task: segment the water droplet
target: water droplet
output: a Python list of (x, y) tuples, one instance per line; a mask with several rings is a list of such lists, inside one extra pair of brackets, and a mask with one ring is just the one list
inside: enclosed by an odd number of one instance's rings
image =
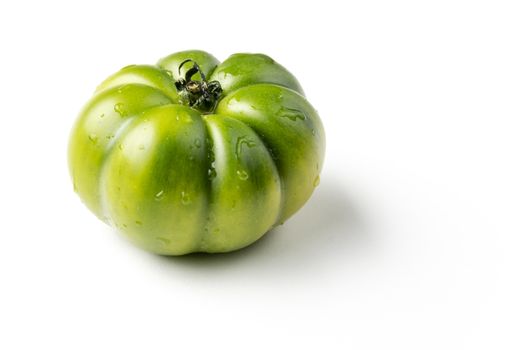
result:
[(278, 158), (274, 150), (272, 149), (274, 148), (268, 147), (267, 148), (269, 153), (272, 159), (277, 160)]
[(123, 228), (127, 228), (129, 226), (127, 224), (123, 223), (122, 226)]
[(248, 173), (244, 170), (241, 169), (237, 170), (237, 174), (239, 178), (240, 179), (244, 181), (248, 179), (249, 177)]
[(172, 71), (164, 69), (162, 71), (171, 78), (173, 79), (173, 75)]
[(138, 147), (139, 150), (144, 150), (145, 148), (146, 147), (142, 144), (141, 143)]
[(214, 168), (210, 168), (209, 170), (208, 168), (208, 178), (209, 180), (213, 180), (217, 175), (216, 170)]
[(314, 178), (313, 186), (316, 187), (320, 184), (320, 177), (319, 175), (317, 176), (316, 176), (315, 180)]
[(165, 246), (169, 245), (172, 242), (168, 239), (163, 237), (156, 237), (156, 240), (160, 243)]
[(104, 118), (105, 116), (105, 114), (103, 113), (98, 117), (100, 118)]
[(222, 73), (221, 71), (222, 78), (220, 79), (224, 81), (231, 78), (229, 77), (232, 77), (232, 74), (228, 73), (230, 72), (223, 71)]
[(119, 93), (123, 93), (123, 92), (128, 90), (133, 86), (131, 85), (125, 85), (120, 88), (118, 90)]
[(121, 142), (118, 146), (119, 149), (122, 150), (123, 150), (123, 145)]
[(238, 97), (234, 97), (230, 99), (227, 104), (229, 106), (227, 107), (231, 107), (234, 106), (240, 102), (239, 98)]
[(108, 135), (107, 134), (106, 139), (109, 139), (107, 140), (114, 138), (116, 136), (112, 134)]
[(97, 135), (93, 133), (88, 136), (88, 137), (91, 142), (95, 144), (98, 142), (98, 135)]
[(155, 196), (155, 200), (157, 201), (161, 201), (164, 197), (165, 195), (164, 190), (160, 190)]
[(195, 139), (194, 143), (195, 147), (199, 148), (201, 147), (201, 143), (202, 143), (200, 139)]
[(279, 117), (281, 117), (289, 119), (293, 121), (296, 121), (297, 119), (304, 120), (306, 119), (306, 114), (305, 112), (298, 109), (286, 107), (281, 107), (277, 113)]
[(315, 129), (311, 129), (311, 133), (314, 137), (316, 134)]
[(124, 116), (125, 114), (124, 108), (124, 104), (122, 103), (116, 103), (114, 106), (114, 111), (118, 113), (120, 116)]
[(241, 156), (243, 147), (244, 145), (248, 147), (249, 148), (255, 147), (257, 144), (256, 145), (255, 141), (248, 139), (248, 137), (246, 136), (242, 136), (237, 139), (237, 143), (235, 147), (235, 154), (239, 157)]
[(219, 228), (215, 228), (213, 231), (213, 234), (217, 234), (221, 231), (220, 230)]
[(184, 191), (182, 191), (181, 194), (181, 201), (183, 205), (187, 205), (191, 203), (191, 200), (189, 194), (188, 194)]
[(193, 161), (195, 157), (193, 156), (195, 155), (190, 154), (188, 158), (189, 161)]
[(135, 221), (136, 225), (141, 226), (142, 226), (143, 223), (139, 220), (137, 220)]
[(238, 158), (242, 153), (243, 145), (247, 146), (249, 148), (255, 147), (256, 146), (256, 142), (252, 140), (248, 139), (248, 137), (246, 136), (242, 136), (237, 139), (236, 146), (236, 154)]

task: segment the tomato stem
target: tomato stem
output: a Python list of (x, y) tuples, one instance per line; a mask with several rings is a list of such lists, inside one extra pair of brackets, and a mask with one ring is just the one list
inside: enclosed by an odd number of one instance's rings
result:
[[(177, 80), (175, 83), (176, 88), (180, 95), (184, 104), (206, 113), (210, 113), (214, 110), (222, 92), (222, 87), (218, 81), (207, 81), (205, 76), (198, 64), (193, 59), (186, 59), (178, 66), (179, 77), (181, 74), (181, 68), (187, 63), (192, 62), (193, 66), (187, 70), (184, 77)], [(197, 73), (199, 73), (201, 80), (190, 80)]]

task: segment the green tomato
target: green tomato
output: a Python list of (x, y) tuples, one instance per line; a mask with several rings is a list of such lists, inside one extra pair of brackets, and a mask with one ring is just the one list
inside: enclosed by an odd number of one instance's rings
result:
[(69, 166), (75, 190), (89, 209), (102, 220), (118, 229), (135, 244), (151, 252), (167, 255), (179, 255), (195, 252), (228, 252), (251, 244), (275, 226), (282, 223), (302, 207), (318, 184), (323, 161), (325, 144), (323, 127), (316, 111), (307, 101), (297, 80), (283, 67), (267, 56), (259, 54), (234, 54), (222, 63), (204, 51), (183, 51), (163, 58), (155, 65), (134, 65), (125, 67), (104, 81), (81, 112), (71, 134), (69, 148)]

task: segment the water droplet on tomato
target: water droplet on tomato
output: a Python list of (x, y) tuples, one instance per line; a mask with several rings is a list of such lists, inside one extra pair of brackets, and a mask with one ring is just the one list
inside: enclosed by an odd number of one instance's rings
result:
[(229, 107), (235, 106), (234, 105), (239, 103), (241, 101), (236, 97), (234, 97), (230, 99), (227, 104), (228, 106)]
[(114, 106), (114, 111), (118, 113), (120, 116), (124, 116), (125, 114), (124, 108), (124, 104), (122, 103), (116, 103)]
[(157, 201), (161, 201), (164, 197), (165, 195), (164, 190), (160, 190), (157, 194), (156, 192), (155, 199)]
[(317, 176), (316, 176), (315, 180), (314, 178), (313, 186), (316, 187), (320, 184), (320, 177), (319, 175)]
[(172, 71), (164, 69), (162, 71), (171, 78), (173, 79), (173, 75)]
[(200, 139), (195, 139), (194, 143), (195, 147), (199, 148), (201, 147), (201, 143), (202, 143)]
[(142, 226), (143, 223), (139, 220), (137, 220), (135, 221), (136, 225), (141, 226)]
[(209, 169), (208, 170), (208, 178), (209, 180), (213, 180), (217, 175), (216, 170), (213, 168)]
[(182, 191), (181, 194), (181, 203), (184, 205), (188, 205), (192, 202), (191, 201), (189, 194), (184, 191)]
[(156, 237), (156, 240), (160, 243), (165, 246), (169, 245), (172, 242), (168, 239), (163, 237)]
[(306, 119), (306, 114), (305, 112), (298, 109), (286, 107), (281, 107), (277, 113), (278, 117), (286, 118), (293, 121), (296, 121), (297, 119), (304, 120)]
[(94, 133), (93, 133), (88, 136), (88, 137), (91, 142), (95, 144), (98, 142), (98, 135), (97, 135)]
[(221, 80), (225, 80), (230, 79), (231, 76), (232, 78), (232, 74), (228, 73), (230, 72), (223, 71), (222, 73), (221, 71), (222, 78), (221, 76)]
[(105, 116), (105, 114), (103, 113), (98, 117), (100, 118), (104, 118)]
[(244, 170), (240, 169), (236, 172), (239, 179), (244, 181), (248, 179), (249, 178), (249, 174)]
[(236, 146), (236, 154), (238, 158), (242, 153), (243, 151), (243, 146), (245, 146), (249, 148), (255, 147), (256, 146), (256, 142), (252, 140), (251, 140), (246, 136), (242, 136), (237, 139)]

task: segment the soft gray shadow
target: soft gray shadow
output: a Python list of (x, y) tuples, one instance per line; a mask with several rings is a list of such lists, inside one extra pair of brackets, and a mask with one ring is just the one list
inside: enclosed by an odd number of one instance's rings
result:
[(204, 254), (200, 253), (177, 257), (167, 257), (155, 256), (163, 266), (182, 272), (188, 272), (193, 275), (197, 274), (213, 275), (243, 271), (254, 273), (277, 273), (294, 274), (300, 271), (304, 271), (315, 266), (316, 270), (323, 266), (329, 267), (334, 264), (339, 264), (349, 260), (360, 250), (370, 243), (370, 229), (367, 217), (359, 208), (359, 198), (351, 196), (348, 192), (344, 190), (345, 186), (335, 180), (324, 178), (322, 183), (316, 190), (309, 202), (297, 213), (283, 225), (273, 230), (251, 246), (235, 252), (220, 254)]

